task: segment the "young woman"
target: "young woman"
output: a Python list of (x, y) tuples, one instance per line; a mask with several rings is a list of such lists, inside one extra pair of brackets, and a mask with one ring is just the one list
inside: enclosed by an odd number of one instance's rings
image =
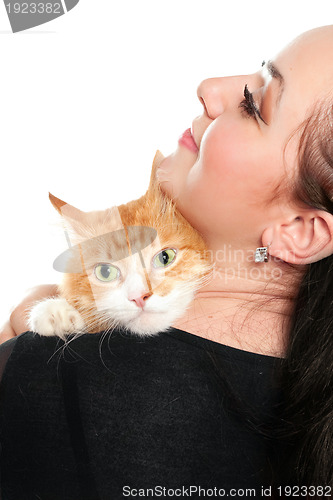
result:
[[(189, 311), (169, 332), (144, 341), (115, 332), (100, 358), (99, 335), (83, 336), (74, 343), (72, 364), (54, 358), (58, 340), (24, 335), (8, 342), (2, 349), (3, 364), (8, 360), (2, 384), (1, 436), (3, 453), (2, 480), (8, 498), (26, 498), (32, 498), (32, 492), (42, 498), (117, 498), (123, 498), (125, 485), (135, 488), (129, 495), (138, 494), (139, 488), (152, 488), (159, 485), (169, 488), (195, 487), (223, 489), (232, 496), (244, 496), (241, 490), (254, 488), (258, 497), (269, 487), (277, 497), (290, 494), (289, 486), (303, 487), (304, 496), (328, 496), (333, 486), (333, 343), (332, 339), (333, 185), (333, 25), (304, 33), (255, 74), (204, 80), (197, 91), (204, 110), (180, 139), (177, 150), (161, 163), (157, 176), (164, 191), (175, 199), (182, 214), (205, 238), (216, 264), (213, 281), (198, 293)], [(54, 286), (35, 289), (15, 311), (1, 333), (3, 341), (26, 330), (23, 312), (34, 300), (56, 292)], [(56, 449), (54, 459), (48, 459), (51, 445)], [(255, 262), (255, 249), (262, 258)]]

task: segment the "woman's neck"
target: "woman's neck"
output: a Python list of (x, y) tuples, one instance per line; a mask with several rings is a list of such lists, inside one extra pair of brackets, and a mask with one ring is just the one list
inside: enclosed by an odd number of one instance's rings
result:
[(193, 302), (184, 316), (175, 322), (173, 326), (217, 342), (241, 349), (262, 354), (283, 357), (286, 350), (291, 316), (304, 269), (297, 269), (283, 262), (270, 260), (266, 263), (256, 263), (239, 258), (222, 262), (217, 260), (215, 255), (215, 266), (210, 282), (198, 291)]

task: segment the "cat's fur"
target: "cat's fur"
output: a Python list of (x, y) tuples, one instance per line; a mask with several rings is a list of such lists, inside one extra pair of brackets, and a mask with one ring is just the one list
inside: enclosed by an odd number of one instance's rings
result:
[[(67, 229), (71, 231), (73, 247), (68, 251), (64, 277), (59, 287), (60, 297), (43, 300), (34, 306), (30, 314), (30, 328), (41, 335), (57, 335), (61, 337), (65, 334), (76, 332), (94, 332), (108, 330), (121, 326), (139, 335), (149, 335), (168, 329), (176, 319), (182, 316), (194, 297), (195, 291), (208, 280), (211, 268), (203, 239), (177, 211), (173, 202), (162, 193), (156, 179), (156, 169), (164, 157), (157, 151), (154, 160), (150, 183), (147, 193), (139, 199), (108, 210), (85, 213), (50, 195), (50, 199), (55, 208), (61, 213)], [(118, 278), (110, 282), (101, 282), (97, 279), (95, 267), (97, 263), (112, 264), (120, 270)], [(169, 248), (171, 257), (176, 250), (175, 260), (166, 267), (154, 268), (161, 251)], [(158, 238), (152, 238), (152, 230), (146, 228), (155, 228)]]

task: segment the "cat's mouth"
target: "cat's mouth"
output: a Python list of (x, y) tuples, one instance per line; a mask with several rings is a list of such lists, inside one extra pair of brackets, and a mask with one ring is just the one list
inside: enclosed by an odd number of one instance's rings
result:
[(146, 315), (150, 314), (154, 315), (155, 314), (160, 314), (164, 312), (163, 310), (152, 310), (146, 305), (142, 307), (137, 307), (136, 313), (136, 317), (138, 317), (143, 314), (147, 314)]
[(160, 310), (159, 312), (150, 310), (141, 309), (131, 320), (126, 321), (125, 325), (132, 333), (142, 335), (149, 335), (157, 333), (163, 331), (170, 326), (170, 320), (166, 310), (163, 314)]

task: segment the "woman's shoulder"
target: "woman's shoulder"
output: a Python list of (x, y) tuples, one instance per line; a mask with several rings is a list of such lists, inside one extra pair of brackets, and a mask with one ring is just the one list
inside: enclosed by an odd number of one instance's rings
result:
[(41, 378), (52, 379), (59, 375), (62, 365), (73, 364), (82, 371), (88, 371), (90, 366), (98, 367), (110, 363), (113, 368), (117, 365), (130, 364), (139, 358), (151, 359), (159, 354), (165, 356), (165, 344), (172, 342), (170, 337), (160, 335), (144, 338), (130, 334), (123, 329), (117, 329), (111, 332), (101, 332), (92, 334), (80, 333), (68, 335), (63, 339), (56, 336), (44, 336), (28, 331), (0, 345), (0, 382), (4, 383), (4, 374), (7, 379)]
[(9, 358), (14, 352), (16, 353), (21, 352), (27, 354), (32, 352), (36, 352), (36, 349), (54, 346), (60, 339), (57, 337), (43, 337), (34, 333), (30, 331), (27, 331), (7, 341), (0, 345), (0, 359)]
[(8, 360), (10, 357), (16, 345), (18, 337), (14, 337), (0, 345), (0, 382), (1, 382), (3, 374), (5, 370)]
[(18, 366), (22, 368), (26, 365), (34, 366), (36, 363), (40, 365), (43, 359), (49, 359), (56, 350), (60, 339), (56, 337), (42, 337), (32, 332), (25, 332), (20, 335), (9, 340), (0, 345), (0, 383), (5, 372), (10, 366), (13, 367)]

